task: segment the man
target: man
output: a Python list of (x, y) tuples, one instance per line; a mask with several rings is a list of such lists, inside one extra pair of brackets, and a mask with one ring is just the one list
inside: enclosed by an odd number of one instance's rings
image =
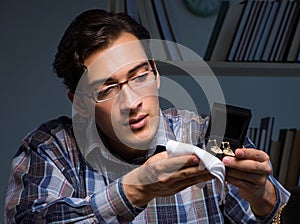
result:
[[(224, 157), (223, 162), (227, 167), (226, 182), (226, 203), (219, 206), (220, 196), (217, 191), (214, 177), (206, 169), (202, 170), (198, 168), (200, 161), (195, 155), (188, 155), (169, 157), (163, 146), (171, 139), (196, 145), (203, 145), (208, 119), (200, 117), (191, 112), (172, 109), (162, 112), (159, 107), (158, 92), (160, 85), (160, 77), (155, 62), (149, 59), (147, 52), (147, 45), (138, 40), (150, 39), (149, 33), (144, 28), (126, 15), (109, 13), (101, 10), (89, 10), (79, 15), (69, 26), (62, 38), (53, 64), (58, 77), (62, 78), (69, 90), (68, 95), (73, 104), (74, 110), (73, 120), (64, 116), (45, 123), (26, 137), (13, 161), (6, 201), (6, 223), (65, 223), (70, 222), (89, 223), (222, 223), (227, 220), (233, 223), (241, 223), (271, 222), (277, 210), (288, 201), (289, 194), (271, 175), (271, 168), (268, 157), (263, 151), (251, 148), (236, 149), (236, 157)], [(206, 181), (205, 187), (199, 186)]]

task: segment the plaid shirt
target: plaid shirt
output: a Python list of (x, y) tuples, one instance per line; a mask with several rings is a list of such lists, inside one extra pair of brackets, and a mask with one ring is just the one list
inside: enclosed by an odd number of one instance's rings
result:
[[(62, 117), (45, 123), (26, 137), (13, 160), (6, 200), (6, 206), (5, 223), (114, 223), (223, 223), (227, 221), (234, 223), (270, 223), (277, 209), (289, 199), (289, 193), (270, 175), (269, 180), (274, 184), (277, 196), (277, 203), (269, 215), (265, 217), (255, 217), (248, 203), (239, 197), (237, 188), (229, 184), (226, 185), (226, 204), (219, 206), (219, 197), (215, 180), (209, 181), (203, 189), (195, 185), (184, 190), (172, 196), (156, 198), (148, 203), (145, 208), (138, 208), (132, 205), (125, 195), (122, 184), (122, 177), (112, 181), (105, 174), (95, 170), (84, 158), (75, 141), (71, 118)], [(164, 133), (160, 132), (161, 137), (166, 140), (171, 139), (202, 146), (208, 121), (206, 118), (201, 118), (190, 112), (171, 109), (162, 114), (163, 125), (166, 129)]]

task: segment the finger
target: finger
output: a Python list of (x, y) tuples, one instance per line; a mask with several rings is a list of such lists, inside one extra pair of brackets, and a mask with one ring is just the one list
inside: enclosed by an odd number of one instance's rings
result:
[(269, 162), (268, 161), (260, 162), (254, 160), (248, 159), (238, 159), (233, 157), (227, 156), (223, 158), (222, 161), (226, 167), (230, 167), (235, 169), (238, 170), (245, 172), (260, 174), (264, 174), (268, 175), (270, 174), (272, 170)]
[(166, 176), (165, 177), (167, 178), (163, 179), (160, 179), (160, 183), (162, 184), (166, 184), (170, 183), (175, 184), (173, 183), (178, 183), (182, 182), (190, 186), (191, 182), (195, 184), (194, 180), (198, 180), (196, 181), (197, 183), (199, 182), (208, 180), (214, 178), (214, 176), (207, 170), (199, 170), (198, 167), (189, 167), (184, 169), (183, 169), (173, 173), (172, 175)]
[(199, 183), (205, 182), (214, 178), (214, 176), (210, 174), (205, 174), (201, 175), (198, 175), (187, 179), (179, 180), (172, 182), (169, 181), (167, 185), (165, 184), (160, 183), (160, 187), (159, 189), (158, 196), (166, 196), (174, 194), (187, 188), (188, 187), (195, 185)]
[(230, 178), (234, 178), (243, 181), (245, 181), (252, 184), (259, 185), (263, 185), (265, 182), (267, 178), (267, 175), (263, 175), (254, 173), (244, 172), (234, 169), (232, 169), (228, 168), (226, 174), (226, 178), (227, 182)]
[(259, 187), (258, 185), (254, 184), (251, 182), (249, 182), (245, 180), (234, 177), (228, 176), (227, 178), (226, 176), (226, 181), (231, 184), (239, 188), (239, 194), (241, 189), (245, 190), (249, 189), (247, 190), (254, 190)]
[(265, 162), (263, 161), (269, 160), (269, 158), (268, 154), (267, 154), (261, 150), (250, 148), (239, 148), (235, 150), (236, 159), (237, 158), (243, 159), (247, 159), (254, 160), (260, 162)]
[(184, 168), (175, 173), (174, 176), (176, 179), (180, 179), (184, 180), (188, 178), (194, 178), (192, 177), (202, 176), (211, 175), (209, 171), (206, 169), (200, 170), (197, 165), (197, 167), (193, 166), (195, 167), (190, 167)]
[(174, 184), (177, 188), (178, 190), (182, 190), (190, 186), (200, 183), (208, 181), (215, 178), (212, 174), (208, 173), (199, 175), (186, 179), (182, 180), (177, 180), (179, 181), (174, 182)]
[(144, 164), (145, 165), (150, 165), (158, 163), (167, 164), (173, 170), (174, 167), (176, 167), (175, 170), (177, 170), (185, 167), (194, 166), (198, 166), (200, 162), (199, 158), (196, 156), (192, 154), (191, 155), (187, 155), (169, 158), (167, 152), (162, 152), (157, 154), (156, 154), (148, 159)]
[(173, 170), (177, 170), (182, 169), (187, 167), (198, 166), (200, 162), (200, 159), (195, 155), (183, 155), (185, 156), (180, 156), (168, 158), (166, 161), (162, 161), (167, 163), (165, 164), (170, 167)]
[(144, 164), (145, 165), (147, 165), (155, 163), (163, 159), (167, 159), (168, 157), (168, 156), (167, 152), (160, 152), (162, 153), (158, 153), (150, 157)]

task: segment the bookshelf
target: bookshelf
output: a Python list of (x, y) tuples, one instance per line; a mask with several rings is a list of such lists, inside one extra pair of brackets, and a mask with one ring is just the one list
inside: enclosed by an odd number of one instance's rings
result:
[[(259, 76), (270, 77), (282, 77), (284, 74), (284, 77), (300, 77), (300, 63), (267, 63), (251, 62), (253, 63), (247, 62), (207, 62), (207, 63), (214, 73), (218, 76), (251, 76), (255, 77)], [(160, 71), (163, 74), (182, 75), (182, 70), (176, 68), (176, 67), (168, 65), (168, 61), (167, 64), (158, 62)], [(193, 67), (197, 68), (199, 66), (198, 63), (186, 61), (184, 62), (186, 66), (193, 68)]]
[[(230, 1), (223, 1), (217, 17), (205, 52), (204, 59), (217, 76), (236, 76), (295, 77), (300, 77), (300, 58), (297, 58), (300, 53), (300, 2), (292, 0), (283, 0), (280, 2), (276, 0), (267, 0), (263, 1), (243, 1), (231, 3)], [(168, 1), (162, 1), (152, 0), (146, 1), (126, 0), (122, 1), (110, 0), (110, 10), (127, 12), (147, 27), (151, 35), (157, 38), (168, 40), (173, 42), (177, 42), (170, 19), (168, 15)], [(175, 48), (166, 50), (167, 60), (181, 60), (180, 52)], [(179, 69), (170, 68), (166, 64), (161, 66), (161, 70), (174, 74), (183, 74)], [(267, 47), (273, 41), (274, 49), (267, 54)], [(187, 61), (186, 65), (196, 67), (198, 63)], [(242, 38), (242, 33), (248, 33), (247, 37)], [(278, 47), (275, 53), (275, 45), (285, 49), (284, 51)], [(231, 53), (235, 57), (230, 57)], [(278, 31), (275, 30), (276, 25)], [(259, 46), (262, 44), (266, 46)]]
[(242, 1), (238, 3), (230, 3), (226, 1), (223, 2), (218, 16), (204, 58), (218, 75), (235, 75), (258, 76), (283, 76), (288, 77), (299, 76), (300, 72), (300, 59), (297, 55), (300, 51), (300, 1), (288, 0), (275, 1)]
[(300, 75), (300, 63), (270, 63), (250, 62), (208, 62), (208, 64), (217, 75), (238, 76), (244, 75), (247, 76), (268, 76), (272, 77), (279, 76), (292, 77), (296, 77)]

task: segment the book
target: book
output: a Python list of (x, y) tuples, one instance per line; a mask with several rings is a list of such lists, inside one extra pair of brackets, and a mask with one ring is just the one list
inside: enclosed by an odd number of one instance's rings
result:
[(296, 62), (300, 62), (300, 46), (299, 46), (297, 55), (296, 60)]
[(265, 47), (262, 54), (261, 61), (269, 62), (271, 54), (274, 47), (275, 42), (278, 37), (278, 35), (277, 37), (280, 27), (280, 25), (285, 14), (285, 10), (288, 2), (287, 0), (286, 1), (282, 1), (280, 2), (277, 10), (276, 15), (273, 22), (271, 30), (269, 34), (268, 39), (266, 43)]
[(257, 147), (258, 139), (258, 134), (259, 136), (258, 129), (256, 126), (254, 129), (253, 127), (253, 139), (252, 140), (256, 147)]
[(282, 150), (280, 166), (278, 175), (278, 179), (281, 184), (285, 186), (287, 173), (289, 164), (289, 161), (291, 153), (295, 135), (296, 129), (288, 129), (286, 132), (285, 138)]
[(286, 187), (289, 191), (297, 185), (298, 176), (300, 175), (300, 130), (297, 130), (295, 134), (294, 141), (290, 157), (288, 170), (288, 174), (286, 178)]
[[(158, 25), (158, 23), (155, 16), (153, 6), (151, 1), (142, 1), (138, 0), (136, 1), (141, 21), (141, 22), (146, 28), (149, 32), (152, 39), (161, 39), (161, 34)], [(154, 59), (159, 60), (165, 60), (169, 59), (169, 56), (167, 55), (167, 51), (164, 45), (163, 47), (159, 42), (151, 42), (152, 56), (153, 54)]]
[(280, 49), (280, 43), (282, 42), (283, 36), (286, 31), (288, 20), (291, 16), (291, 11), (295, 2), (289, 1), (288, 1), (284, 14), (282, 18), (278, 32), (277, 31), (277, 36), (274, 43), (269, 59), (270, 62), (276, 61), (276, 56), (278, 53)]
[(248, 57), (249, 52), (251, 49), (253, 42), (253, 41), (256, 36), (256, 32), (255, 28), (258, 28), (259, 24), (259, 20), (260, 20), (262, 13), (260, 13), (261, 9), (265, 2), (261, 1), (254, 1), (253, 9), (251, 14), (250, 14), (248, 26), (245, 31), (247, 33), (246, 34), (242, 43), (241, 42), (240, 50), (237, 56), (236, 61), (245, 61)]
[(296, 28), (297, 23), (299, 20), (299, 13), (300, 15), (299, 6), (300, 6), (299, 2), (294, 1), (296, 2), (291, 2), (291, 7), (290, 12), (288, 17), (286, 23), (284, 30), (282, 34), (281, 40), (279, 43), (277, 53), (274, 60), (277, 62), (287, 61), (286, 60), (288, 51), (290, 47), (292, 41), (292, 37), (294, 36)]
[(225, 19), (226, 15), (230, 15), (231, 16), (233, 14), (227, 14), (227, 13), (229, 6), (230, 6), (229, 1), (223, 1), (221, 4), (220, 9), (215, 22), (209, 42), (209, 43), (205, 52), (204, 59), (205, 61), (209, 61), (211, 57), (213, 50), (215, 47), (218, 37), (223, 26), (223, 23)]
[(256, 127), (252, 130), (254, 131), (253, 140), (254, 145), (255, 143), (256, 148), (260, 147), (259, 146), (259, 141), (260, 133), (260, 129)]
[(159, 0), (153, 0), (153, 6), (156, 18), (157, 18), (158, 24), (161, 31), (162, 39), (172, 42), (173, 43), (170, 43), (166, 42), (165, 44), (169, 54), (169, 58), (173, 60), (181, 60), (181, 56), (178, 48), (176, 44), (175, 43), (175, 38), (172, 30), (171, 27), (169, 19), (167, 15), (166, 9), (163, 1)]
[(270, 116), (266, 117), (265, 117), (260, 120), (260, 128), (266, 130), (265, 133), (265, 140), (263, 144), (262, 146), (261, 144), (262, 149), (268, 154), (269, 154), (270, 145), (273, 131), (274, 122), (275, 118)]
[(137, 5), (136, 0), (126, 0), (125, 6), (126, 12), (126, 13), (138, 22), (140, 23), (140, 17)]
[(290, 48), (290, 49), (287, 56), (287, 60), (288, 62), (292, 62), (296, 61), (297, 53), (300, 46), (300, 19), (298, 19), (298, 23), (296, 28), (295, 31), (292, 42)]
[(232, 44), (233, 39), (235, 34), (235, 32), (233, 32), (238, 26), (240, 19), (242, 13), (245, 6), (245, 2), (242, 2), (238, 3), (234, 3), (230, 4), (225, 17), (214, 47), (210, 57), (210, 61), (225, 61), (227, 58), (228, 53)]
[(281, 142), (279, 141), (271, 141), (269, 153), (270, 159), (272, 166), (273, 177), (274, 176), (276, 179), (278, 176), (279, 164), (281, 148)]
[(254, 132), (252, 127), (251, 126), (248, 130), (247, 135), (247, 136), (253, 143), (253, 132)]
[(252, 7), (247, 19), (247, 24), (246, 22), (245, 27), (240, 40), (236, 53), (234, 59), (234, 61), (242, 61), (243, 55), (244, 55), (247, 48), (250, 37), (253, 31), (254, 24), (256, 23), (257, 16), (258, 10), (259, 12), (260, 1), (252, 1)]
[(261, 4), (260, 8), (261, 7), (257, 20), (257, 21), (255, 25), (253, 33), (250, 40), (249, 44), (247, 48), (246, 53), (243, 58), (243, 61), (253, 61), (254, 55), (254, 54), (263, 31), (264, 26), (266, 22), (266, 20), (272, 5), (269, 1), (264, 1), (259, 3)]
[(245, 32), (244, 32), (248, 21), (248, 17), (251, 11), (253, 3), (253, 1), (246, 1), (246, 4), (242, 13), (241, 19), (236, 30), (232, 44), (232, 45), (230, 48), (230, 50), (227, 59), (229, 61), (234, 61), (236, 57), (235, 57), (238, 47)]
[(281, 144), (279, 151), (278, 160), (276, 165), (277, 167), (277, 172), (275, 173), (275, 177), (278, 178), (279, 174), (279, 172), (281, 164), (281, 160), (283, 152), (283, 148), (285, 143), (286, 134), (288, 129), (284, 128), (283, 128), (279, 130), (279, 133), (278, 140)]
[(261, 36), (258, 42), (258, 44), (255, 51), (253, 61), (260, 61), (262, 60), (263, 52), (267, 43), (268, 39), (269, 36), (272, 29), (272, 27), (277, 11), (279, 4), (279, 2), (278, 1), (274, 1), (272, 2), (271, 2), (267, 5), (271, 5), (271, 8), (268, 15), (267, 14), (267, 19), (263, 27), (262, 35)]
[(264, 149), (265, 145), (266, 139), (267, 130), (263, 128), (260, 128), (260, 133), (259, 142), (258, 149), (265, 151), (265, 147)]
[(108, 2), (108, 6), (109, 10), (117, 13), (120, 12), (125, 12), (125, 1), (123, 0), (109, 0)]

